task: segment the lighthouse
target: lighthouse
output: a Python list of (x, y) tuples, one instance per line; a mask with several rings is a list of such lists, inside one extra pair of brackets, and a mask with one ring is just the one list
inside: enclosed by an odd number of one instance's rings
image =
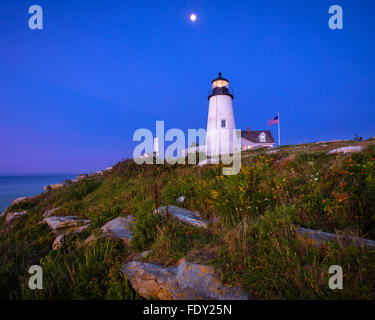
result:
[(206, 152), (208, 156), (216, 156), (224, 154), (231, 154), (235, 152), (233, 136), (236, 128), (235, 123), (232, 101), (234, 96), (229, 88), (229, 81), (221, 76), (223, 75), (219, 72), (218, 78), (212, 80), (212, 84), (208, 98), (209, 102), (209, 108), (207, 124), (206, 139)]

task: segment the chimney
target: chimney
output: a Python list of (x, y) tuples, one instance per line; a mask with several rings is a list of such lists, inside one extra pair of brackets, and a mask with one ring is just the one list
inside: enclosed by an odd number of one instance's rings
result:
[(247, 129), (248, 137), (249, 142), (250, 140), (250, 127), (248, 127)]

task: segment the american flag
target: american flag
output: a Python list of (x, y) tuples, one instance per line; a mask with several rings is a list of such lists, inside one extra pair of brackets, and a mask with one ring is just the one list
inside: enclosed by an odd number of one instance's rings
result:
[(279, 117), (277, 116), (272, 119), (268, 121), (268, 126), (270, 126), (274, 124), (278, 124), (279, 122)]

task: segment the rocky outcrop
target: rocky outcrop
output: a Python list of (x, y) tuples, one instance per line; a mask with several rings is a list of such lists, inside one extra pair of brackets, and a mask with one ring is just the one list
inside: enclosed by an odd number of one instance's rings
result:
[(134, 225), (134, 216), (130, 215), (126, 217), (118, 217), (114, 219), (109, 221), (104, 225), (101, 227), (101, 231), (104, 235), (113, 239), (120, 239), (124, 244), (128, 244), (130, 241), (132, 237), (132, 229)]
[(33, 199), (33, 197), (19, 197), (12, 201), (12, 205), (14, 205), (29, 201)]
[(5, 220), (7, 223), (11, 223), (12, 222), (16, 219), (23, 215), (27, 214), (27, 211), (23, 211), (21, 212), (11, 212), (7, 213)]
[(313, 245), (319, 246), (323, 245), (326, 241), (337, 241), (345, 245), (350, 245), (352, 244), (359, 247), (366, 247), (375, 248), (375, 241), (346, 235), (341, 235), (329, 233), (300, 227), (296, 229), (297, 237), (312, 241)]
[(357, 152), (363, 151), (364, 148), (361, 146), (345, 146), (347, 147), (343, 147), (336, 149), (334, 149), (328, 152), (328, 154), (336, 154), (338, 153), (345, 154)]
[(127, 263), (122, 267), (122, 271), (127, 277), (135, 290), (143, 297), (147, 299), (152, 298), (163, 300), (195, 300), (199, 299), (206, 300), (249, 300), (248, 295), (238, 287), (232, 287), (224, 285), (216, 276), (213, 267), (194, 263), (182, 260), (175, 266), (165, 268), (156, 264), (133, 261)]
[(155, 210), (156, 215), (157, 214), (164, 214), (164, 216), (167, 212), (176, 218), (183, 222), (195, 227), (200, 227), (207, 228), (207, 222), (202, 218), (198, 212), (196, 212), (177, 207), (178, 206), (169, 205), (167, 206), (161, 207)]

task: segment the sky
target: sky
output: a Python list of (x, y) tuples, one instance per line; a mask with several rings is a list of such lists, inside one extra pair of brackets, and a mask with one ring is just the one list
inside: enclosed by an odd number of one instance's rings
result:
[[(165, 120), (165, 129), (178, 128), (186, 132), (190, 128), (205, 128), (208, 114), (208, 91), (211, 81), (221, 71), (234, 91), (233, 106), (237, 128), (257, 130), (270, 130), (277, 141), (277, 126), (267, 127), (268, 120), (280, 113), (281, 144), (291, 144), (338, 139), (353, 139), (355, 133), (366, 138), (375, 135), (375, 53), (374, 30), (375, 1), (276, 0), (272, 1), (213, 1), (139, 0), (133, 1), (57, 0), (13, 1), (2, 1), (0, 28), (0, 173), (92, 172), (112, 165), (123, 159), (132, 157), (133, 149), (140, 142), (133, 142), (133, 133), (139, 128), (148, 128), (155, 133), (155, 120)], [(43, 8), (43, 30), (31, 30), (28, 26), (29, 15), (28, 8), (35, 3)], [(329, 17), (328, 8), (335, 3), (343, 8), (343, 30), (331, 30), (328, 25)], [(188, 18), (193, 12), (198, 16), (194, 23)]]

